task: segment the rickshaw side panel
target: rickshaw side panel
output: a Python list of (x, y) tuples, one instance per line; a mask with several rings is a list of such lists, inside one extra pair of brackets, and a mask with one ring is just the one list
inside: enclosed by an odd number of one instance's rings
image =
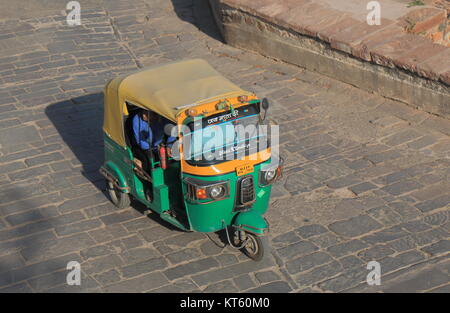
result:
[(166, 170), (163, 170), (164, 180), (164, 184), (167, 185), (168, 191), (168, 197), (171, 208), (172, 207), (184, 210), (184, 203), (181, 180), (180, 166), (180, 162), (176, 161), (168, 162), (168, 166)]
[(149, 202), (146, 197), (143, 183), (135, 173), (133, 169), (133, 156), (131, 150), (127, 147), (123, 147), (119, 145), (106, 135), (104, 136), (105, 150), (105, 166), (111, 173), (121, 183), (121, 187), (128, 187), (129, 193), (135, 198), (154, 211), (160, 213), (169, 210), (170, 206), (169, 201), (169, 188), (165, 185), (164, 172), (161, 168), (157, 168), (153, 169), (151, 174), (153, 181), (153, 201)]

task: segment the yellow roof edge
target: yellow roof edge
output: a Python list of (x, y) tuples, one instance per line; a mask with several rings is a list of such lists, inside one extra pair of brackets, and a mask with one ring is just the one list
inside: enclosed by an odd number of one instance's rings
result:
[(185, 108), (181, 109), (177, 112), (176, 117), (185, 112), (187, 109), (195, 107), (201, 105), (207, 104), (223, 99), (235, 97), (242, 95), (256, 95), (252, 92), (247, 91), (243, 90), (240, 90), (242, 91), (235, 91), (210, 98), (201, 100), (196, 102), (192, 104), (187, 104)]

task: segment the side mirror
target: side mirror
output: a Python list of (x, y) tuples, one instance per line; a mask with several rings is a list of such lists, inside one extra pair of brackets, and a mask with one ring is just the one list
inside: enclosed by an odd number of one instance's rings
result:
[(261, 106), (264, 110), (264, 118), (263, 116), (262, 121), (264, 121), (266, 119), (267, 111), (269, 107), (269, 100), (267, 98), (263, 98), (261, 104)]
[(262, 108), (266, 111), (268, 110), (269, 106), (269, 100), (267, 98), (263, 98), (262, 101)]

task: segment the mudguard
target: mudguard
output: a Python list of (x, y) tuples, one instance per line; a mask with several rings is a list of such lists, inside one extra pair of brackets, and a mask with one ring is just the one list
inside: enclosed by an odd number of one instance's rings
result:
[(130, 192), (130, 188), (128, 186), (125, 178), (119, 169), (112, 161), (108, 161), (100, 168), (100, 172), (104, 177), (110, 181), (112, 181), (121, 191), (125, 193), (129, 193)]
[(252, 233), (256, 235), (266, 235), (269, 230), (269, 225), (266, 220), (262, 215), (255, 211), (251, 210), (246, 212), (239, 213), (234, 219), (233, 226), (239, 229)]

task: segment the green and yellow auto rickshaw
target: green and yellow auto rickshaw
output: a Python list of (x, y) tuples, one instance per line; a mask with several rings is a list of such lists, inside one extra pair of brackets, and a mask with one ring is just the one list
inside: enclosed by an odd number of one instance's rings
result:
[[(281, 163), (276, 156), (272, 156), (268, 132), (254, 132), (238, 138), (236, 127), (265, 126), (265, 116), (269, 105), (267, 99), (260, 100), (252, 93), (241, 89), (222, 76), (204, 60), (196, 59), (172, 63), (145, 69), (113, 79), (107, 83), (104, 93), (104, 141), (105, 161), (99, 172), (106, 178), (108, 192), (112, 202), (121, 209), (130, 206), (130, 196), (158, 214), (164, 220), (185, 231), (210, 232), (225, 230), (230, 245), (240, 249), (254, 260), (261, 260), (267, 247), (267, 233), (270, 227), (263, 215), (268, 208), (272, 185), (281, 175)], [(131, 120), (137, 111), (147, 110), (169, 121), (165, 131), (178, 139), (171, 148), (172, 154), (167, 153), (167, 146), (163, 141), (148, 160), (149, 168), (143, 168), (133, 136)], [(220, 133), (223, 129), (228, 136), (212, 138), (211, 133)]]

